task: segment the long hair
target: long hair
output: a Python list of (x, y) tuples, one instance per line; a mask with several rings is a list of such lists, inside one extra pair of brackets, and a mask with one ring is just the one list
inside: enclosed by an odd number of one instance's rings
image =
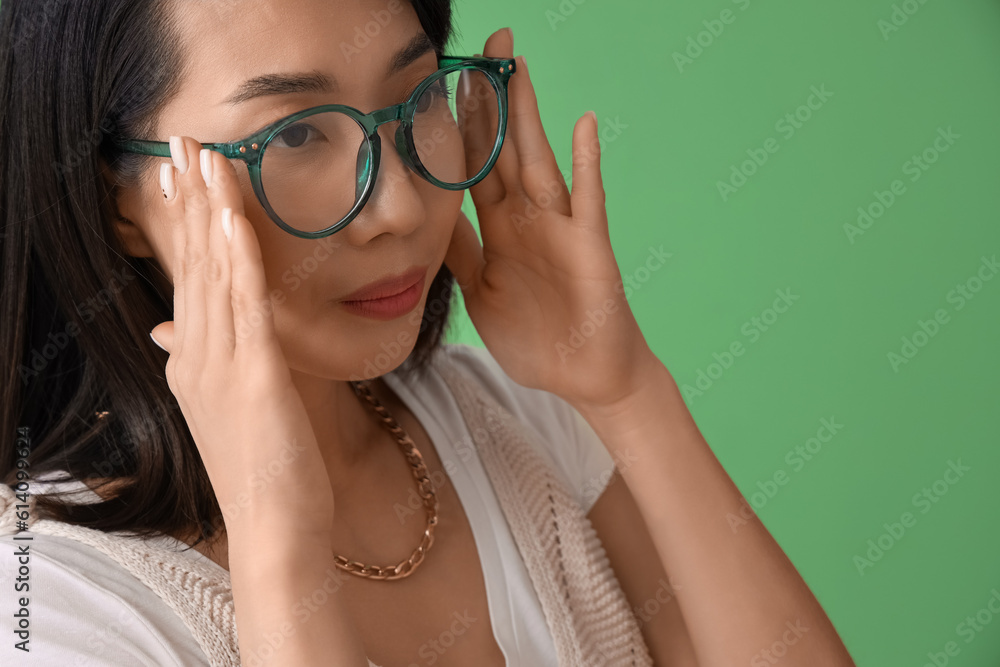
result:
[[(114, 487), (111, 499), (87, 505), (63, 501), (58, 494), (36, 495), (36, 509), (57, 520), (105, 531), (122, 531), (142, 538), (160, 533), (210, 539), (222, 528), (220, 508), (193, 438), (165, 379), (162, 355), (150, 345), (149, 333), (157, 324), (173, 319), (172, 290), (154, 259), (130, 257), (115, 232), (117, 188), (140, 185), (150, 174), (151, 157), (109, 151), (108, 136), (151, 137), (159, 113), (179, 89), (183, 57), (167, 0), (1, 0), (0, 9), (0, 360), (0, 481), (14, 486), (23, 457), (17, 445), (18, 429), (27, 429), (31, 444), (25, 463), (32, 478), (63, 469), (74, 480), (105, 478)], [(414, 350), (399, 369), (403, 374), (422, 373), (445, 334), (453, 293), (453, 276), (444, 264), (432, 282)], [(450, 0), (411, 0), (423, 28), (440, 55), (452, 33)]]

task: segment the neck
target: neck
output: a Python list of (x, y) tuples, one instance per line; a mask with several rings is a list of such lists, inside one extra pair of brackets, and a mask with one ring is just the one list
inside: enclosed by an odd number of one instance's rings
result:
[[(356, 395), (349, 382), (316, 377), (292, 370), (293, 381), (301, 396), (311, 423), (335, 493), (350, 488), (352, 479), (358, 479), (357, 471), (368, 467), (375, 458), (378, 450), (386, 446), (395, 446), (394, 440), (377, 418), (367, 401)], [(371, 382), (371, 391), (381, 402), (386, 403), (391, 391), (380, 377)]]

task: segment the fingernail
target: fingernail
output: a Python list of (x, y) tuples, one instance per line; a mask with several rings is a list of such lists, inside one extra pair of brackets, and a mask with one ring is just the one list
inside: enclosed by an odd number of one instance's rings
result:
[(523, 69), (526, 74), (527, 74), (528, 70), (525, 57), (522, 55), (517, 57), (517, 60), (519, 64)]
[(597, 119), (596, 114), (593, 110), (587, 112), (594, 120), (595, 123), (597, 123)]
[(504, 29), (507, 33), (512, 46), (513, 48), (513, 37), (512, 28), (508, 27)]
[(212, 151), (208, 149), (202, 149), (200, 152), (200, 161), (201, 171), (207, 188), (211, 186), (213, 172), (212, 155), (211, 157)]
[(150, 333), (150, 337), (154, 343), (164, 351), (167, 352), (167, 351), (155, 338), (152, 333), (151, 331)]
[(222, 226), (228, 242), (232, 240), (233, 232), (233, 225), (232, 220), (233, 216), (233, 212), (231, 208), (227, 207), (222, 210)]
[(471, 84), (469, 70), (467, 69), (463, 69), (460, 74), (460, 80), (461, 80), (463, 96), (467, 99), (471, 96)]
[(169, 136), (169, 143), (173, 162), (179, 173), (184, 174), (188, 168), (188, 159), (182, 139), (177, 136)]
[(161, 187), (166, 201), (172, 201), (176, 194), (176, 185), (173, 172), (174, 167), (169, 163), (161, 163), (160, 176)]

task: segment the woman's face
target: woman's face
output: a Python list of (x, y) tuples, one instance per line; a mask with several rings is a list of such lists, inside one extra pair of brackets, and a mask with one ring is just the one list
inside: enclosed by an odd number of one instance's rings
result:
[[(202, 143), (236, 141), (287, 115), (316, 105), (339, 103), (367, 112), (404, 101), (419, 83), (438, 68), (431, 45), (403, 52), (423, 31), (413, 8), (402, 0), (174, 0), (175, 14), (181, 30), (185, 60), (180, 90), (161, 114), (155, 138), (165, 142), (170, 135), (189, 136)], [(342, 379), (379, 375), (401, 364), (414, 346), (431, 281), (443, 263), (464, 193), (437, 188), (408, 169), (393, 148), (396, 122), (381, 126), (382, 151), (377, 184), (364, 209), (346, 228), (322, 240), (300, 239), (280, 229), (269, 217), (253, 193), (244, 162), (232, 161), (243, 192), (245, 210), (260, 243), (264, 271), (271, 294), (277, 334), (290, 367), (314, 376)], [(123, 216), (136, 224), (133, 255), (153, 255), (170, 277), (175, 261), (158, 175), (159, 161), (154, 175), (142, 192), (124, 192), (118, 206)], [(418, 266), (426, 269), (421, 299), (409, 313), (391, 320), (373, 319), (350, 310), (339, 300), (374, 281), (402, 274)], [(335, 89), (328, 92), (296, 92), (261, 95), (233, 105), (225, 102), (246, 80), (269, 74), (302, 74), (318, 72), (335, 81)], [(401, 56), (409, 63), (388, 77), (387, 69)]]

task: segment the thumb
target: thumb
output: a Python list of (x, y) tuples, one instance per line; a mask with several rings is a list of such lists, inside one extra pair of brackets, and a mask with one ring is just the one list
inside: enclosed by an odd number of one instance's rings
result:
[(464, 294), (470, 295), (478, 284), (484, 263), (482, 247), (474, 227), (464, 212), (460, 211), (458, 215), (450, 242), (444, 261), (454, 276)]
[(157, 325), (150, 333), (153, 342), (169, 354), (172, 347), (174, 335), (174, 321), (169, 321)]

